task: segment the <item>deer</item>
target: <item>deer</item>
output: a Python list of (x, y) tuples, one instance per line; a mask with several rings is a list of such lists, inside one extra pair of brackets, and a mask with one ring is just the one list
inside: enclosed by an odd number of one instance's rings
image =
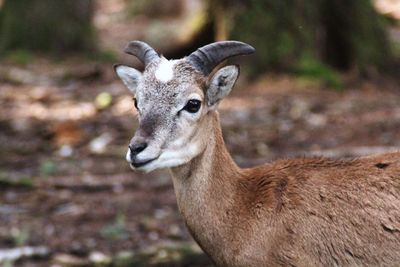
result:
[(126, 158), (132, 169), (147, 172), (166, 167), (170, 172), (179, 210), (192, 237), (217, 266), (241, 267), (286, 266), (400, 266), (400, 152), (394, 152), (348, 159), (339, 159), (319, 157), (306, 157), (283, 159), (250, 168), (240, 168), (230, 156), (223, 139), (217, 106), (231, 91), (239, 75), (239, 67), (235, 65), (220, 66), (222, 62), (231, 57), (252, 54), (256, 50), (248, 44), (237, 41), (220, 41), (203, 46), (184, 58), (169, 60), (159, 54), (147, 43), (140, 41), (130, 41), (125, 49), (126, 53), (134, 56), (144, 64), (144, 70), (140, 71), (130, 66), (119, 64), (114, 66), (115, 72), (134, 96), (134, 104), (138, 112), (139, 125), (129, 144)]

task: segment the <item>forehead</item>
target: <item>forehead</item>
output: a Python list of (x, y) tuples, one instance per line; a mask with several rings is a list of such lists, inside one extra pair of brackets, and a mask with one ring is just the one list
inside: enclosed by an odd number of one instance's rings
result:
[(194, 69), (191, 65), (187, 63), (185, 59), (175, 60), (168, 60), (164, 58), (160, 58), (160, 59), (148, 65), (143, 74), (142, 82), (138, 88), (137, 93), (140, 97), (151, 98), (175, 99), (178, 97), (183, 97), (193, 93), (197, 93), (203, 96), (204, 92), (205, 78)]

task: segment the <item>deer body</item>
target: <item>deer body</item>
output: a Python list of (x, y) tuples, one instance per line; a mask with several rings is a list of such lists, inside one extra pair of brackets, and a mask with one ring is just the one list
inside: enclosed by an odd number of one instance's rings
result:
[(249, 169), (240, 169), (233, 163), (223, 143), (218, 121), (218, 114), (211, 114), (214, 118), (214, 140), (210, 141), (204, 153), (185, 165), (171, 169), (179, 208), (191, 233), (202, 248), (219, 266), (393, 266), (400, 262), (400, 153), (396, 153), (347, 161), (343, 161), (320, 158), (304, 158), (278, 161), (271, 164)]
[[(235, 55), (249, 53), (250, 49), (242, 43), (232, 42), (223, 43), (223, 52), (213, 44), (202, 48), (185, 59), (167, 63), (145, 44), (140, 42), (132, 42), (127, 52), (137, 56), (147, 65), (143, 76), (135, 70), (125, 66), (116, 66), (116, 72), (138, 98), (139, 128), (129, 147), (127, 158), (133, 168), (148, 171), (163, 167), (170, 168), (179, 209), (191, 234), (202, 248), (218, 266), (240, 267), (263, 266), (398, 266), (400, 262), (400, 152), (345, 161), (320, 158), (304, 158), (283, 160), (249, 169), (240, 169), (230, 157), (223, 140), (216, 106), (221, 99), (228, 94), (238, 75), (238, 67), (230, 66), (221, 69), (210, 79), (206, 79), (209, 72), (221, 59), (232, 44)], [(217, 53), (213, 54), (213, 49), (218, 49)]]

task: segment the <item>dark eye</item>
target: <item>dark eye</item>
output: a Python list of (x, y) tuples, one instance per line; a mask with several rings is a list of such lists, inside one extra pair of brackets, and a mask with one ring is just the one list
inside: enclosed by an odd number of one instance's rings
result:
[(137, 99), (135, 98), (133, 98), (134, 102), (134, 105), (137, 110), (138, 110)]
[(199, 110), (201, 106), (201, 102), (200, 100), (192, 99), (190, 100), (189, 100), (183, 109), (184, 110), (185, 110), (191, 113), (195, 113)]

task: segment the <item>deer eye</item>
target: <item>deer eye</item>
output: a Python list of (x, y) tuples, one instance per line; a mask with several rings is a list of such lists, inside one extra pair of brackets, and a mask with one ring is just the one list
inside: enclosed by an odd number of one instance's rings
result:
[(190, 113), (195, 113), (200, 109), (201, 105), (201, 101), (196, 99), (192, 99), (190, 100), (189, 100), (183, 109), (184, 110), (188, 111)]

